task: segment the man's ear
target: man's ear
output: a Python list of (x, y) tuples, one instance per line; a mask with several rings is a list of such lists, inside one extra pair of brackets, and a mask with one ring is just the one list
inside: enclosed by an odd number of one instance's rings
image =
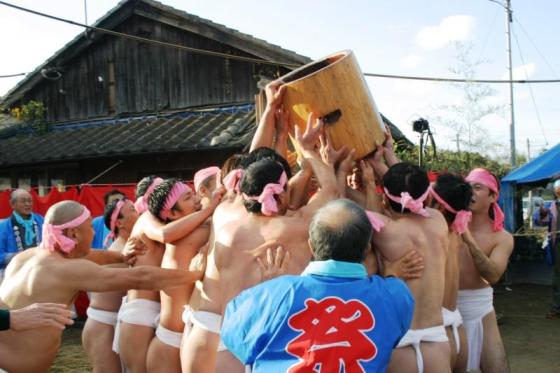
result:
[(77, 244), (78, 240), (78, 231), (77, 227), (72, 227), (74, 228), (67, 228), (65, 233), (63, 234), (67, 237), (71, 239)]
[(314, 257), (314, 254), (313, 249), (311, 244), (311, 240), (309, 238), (308, 241), (308, 247), (312, 257)]

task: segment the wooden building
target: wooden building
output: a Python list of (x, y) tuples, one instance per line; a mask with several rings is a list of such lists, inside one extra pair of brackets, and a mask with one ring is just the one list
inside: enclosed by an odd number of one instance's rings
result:
[(255, 97), (263, 83), (288, 72), (291, 66), (310, 62), (308, 58), (237, 31), (151, 0), (124, 0), (96, 22), (96, 27), (188, 47), (279, 63), (274, 65), (217, 57), (93, 31), (83, 32), (27, 76), (3, 97), (0, 104), (6, 112), (30, 101), (41, 102), (46, 109), (46, 129), (38, 130), (27, 124), (12, 125), (0, 130), (0, 184), (42, 186), (85, 183), (96, 177), (95, 183), (130, 183), (150, 173), (188, 178), (199, 168), (223, 162), (228, 156), (243, 149), (250, 141), (255, 129)]

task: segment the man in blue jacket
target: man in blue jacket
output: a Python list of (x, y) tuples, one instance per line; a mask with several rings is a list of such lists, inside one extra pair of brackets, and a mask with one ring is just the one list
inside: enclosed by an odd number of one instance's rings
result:
[(252, 366), (253, 372), (347, 372), (385, 372), (391, 353), (410, 326), (414, 309), (414, 302), (410, 292), (404, 282), (395, 278), (368, 277), (363, 262), (367, 253), (371, 248), (372, 227), (363, 209), (349, 200), (340, 199), (331, 202), (317, 212), (312, 221), (309, 230), (309, 243), (314, 259), (300, 276), (282, 276), (242, 292), (227, 305), (221, 332), (221, 336), (225, 345), (242, 363)]
[(13, 210), (12, 214), (7, 218), (0, 222), (0, 282), (3, 277), (3, 273), (10, 260), (18, 253), (26, 249), (37, 246), (41, 241), (43, 217), (32, 212), (33, 202), (31, 194), (27, 191), (23, 189), (16, 189), (11, 193), (10, 200), (10, 205)]

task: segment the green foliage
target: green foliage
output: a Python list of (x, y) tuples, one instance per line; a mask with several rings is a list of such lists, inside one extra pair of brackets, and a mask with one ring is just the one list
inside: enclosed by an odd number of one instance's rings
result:
[(32, 100), (21, 106), (21, 120), (28, 124), (32, 126), (33, 129), (42, 133), (48, 131), (48, 125), (45, 118), (46, 110), (45, 105), (41, 102)]
[[(438, 171), (436, 172), (447, 171), (465, 175), (474, 168), (478, 167), (482, 167), (487, 169), (493, 173), (498, 177), (502, 177), (512, 170), (509, 165), (497, 162), (476, 152), (456, 152), (448, 150), (440, 150), (435, 158), (432, 151), (429, 147), (424, 157), (424, 168), (429, 171)], [(397, 155), (400, 160), (416, 164), (418, 164), (418, 149), (412, 150), (397, 150)]]

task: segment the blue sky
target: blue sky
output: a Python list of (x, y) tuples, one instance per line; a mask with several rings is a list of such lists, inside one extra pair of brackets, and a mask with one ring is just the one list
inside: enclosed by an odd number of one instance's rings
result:
[[(342, 49), (353, 49), (364, 72), (407, 75), (450, 76), (449, 68), (455, 64), (453, 41), (473, 44), (471, 58), (489, 60), (477, 72), (477, 78), (505, 79), (506, 67), (505, 38), (505, 17), (503, 8), (488, 0), (385, 0), (335, 1), (285, 0), (281, 2), (206, 0), (163, 0), (169, 5), (260, 38), (315, 59)], [(555, 18), (560, 12), (560, 2), (551, 0), (512, 0), (515, 21), (513, 25), (523, 56), (522, 60), (514, 39), (512, 43), (515, 77), (536, 79), (560, 78), (560, 48), (558, 44), (560, 25)], [(77, 34), (81, 29), (0, 6), (0, 35), (4, 53), (0, 59), (0, 75), (31, 71)], [(373, 78), (366, 78), (380, 110), (403, 130), (415, 142), (417, 137), (410, 130), (410, 121), (418, 116), (433, 117), (437, 106), (460, 103), (458, 90), (447, 84)], [(533, 154), (548, 143), (550, 147), (560, 141), (560, 107), (558, 103), (560, 84), (533, 84), (532, 90), (542, 125), (541, 130), (528, 85), (517, 85), (514, 92), (517, 142), (519, 153), (526, 153), (526, 140), (530, 139)], [(84, 18), (84, 3), (77, 0), (11, 0), (16, 4), (82, 22)], [(507, 154), (509, 131), (507, 115), (492, 115), (482, 122), (493, 142), (504, 144), (500, 151)], [(90, 24), (118, 3), (110, 0), (88, 0), (88, 17)], [(439, 123), (432, 121), (437, 143), (454, 149), (454, 133)], [(504, 105), (508, 98), (506, 85), (493, 85), (496, 91), (490, 102)], [(0, 95), (6, 93), (20, 78), (0, 79)]]

